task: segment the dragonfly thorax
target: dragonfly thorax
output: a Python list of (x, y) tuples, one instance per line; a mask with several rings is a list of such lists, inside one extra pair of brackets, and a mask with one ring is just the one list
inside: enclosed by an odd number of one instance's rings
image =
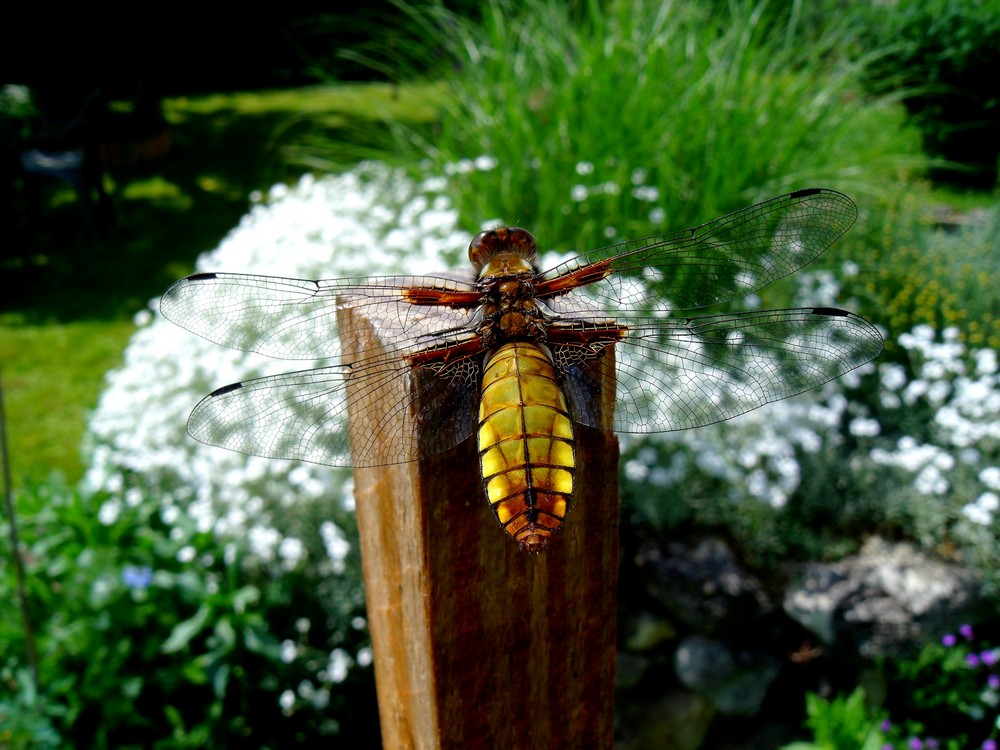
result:
[[(513, 340), (544, 340), (546, 333), (546, 323), (543, 310), (535, 298), (535, 272), (523, 271), (512, 275), (500, 275), (484, 274), (478, 285), (483, 295), (481, 322), (479, 332), (488, 348)], [(506, 264), (507, 255), (491, 260), (486, 270), (502, 262)], [(516, 259), (523, 263), (527, 263), (526, 259)]]

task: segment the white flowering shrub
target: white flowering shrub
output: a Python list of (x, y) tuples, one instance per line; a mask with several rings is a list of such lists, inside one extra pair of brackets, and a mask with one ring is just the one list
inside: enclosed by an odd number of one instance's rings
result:
[[(896, 341), (907, 357), (907, 364), (889, 361), (870, 364), (811, 393), (770, 405), (733, 420), (694, 431), (667, 434), (625, 442), (623, 489), (639, 518), (661, 528), (686, 522), (727, 527), (749, 547), (763, 554), (799, 549), (803, 554), (828, 555), (851, 535), (893, 529), (934, 550), (952, 549), (957, 560), (982, 569), (987, 592), (999, 585), (995, 574), (1000, 565), (1000, 372), (995, 349), (968, 350), (952, 328), (939, 335), (923, 324)], [(856, 398), (849, 400), (844, 391), (854, 391)]]
[(870, 365), (814, 391), (769, 405), (728, 421), (694, 430), (623, 439), (623, 502), (639, 524), (649, 523), (666, 534), (669, 527), (692, 524), (709, 528), (726, 528), (757, 556), (784, 555), (797, 548), (803, 556), (819, 554), (825, 542), (805, 520), (805, 515), (814, 517), (817, 510), (836, 518), (856, 511), (860, 499), (850, 491), (827, 497), (821, 472), (833, 478), (851, 449), (852, 439), (843, 427), (857, 407), (844, 395), (845, 387), (857, 385)]
[[(757, 556), (786, 555), (797, 549), (804, 556), (819, 555), (828, 541), (815, 532), (816, 511), (842, 518), (858, 511), (863, 500), (855, 492), (841, 491), (836, 504), (820, 488), (820, 474), (838, 475), (854, 443), (844, 426), (860, 408), (847, 397), (876, 371), (872, 362), (820, 388), (762, 407), (736, 418), (699, 429), (623, 438), (623, 506), (637, 524), (650, 524), (662, 534), (670, 534), (670, 528), (686, 524), (727, 529)], [(796, 307), (854, 305), (841, 297), (841, 286), (829, 270), (803, 270), (791, 277), (790, 304)], [(743, 310), (761, 307), (761, 299), (754, 293), (735, 305)], [(849, 278), (858, 272), (851, 260), (843, 262), (839, 275)], [(810, 496), (822, 498), (817, 504)]]
[[(313, 612), (317, 602), (300, 602), (299, 610), (322, 618), (324, 630), (356, 642), (364, 630), (362, 585), (353, 513), (352, 477), (349, 470), (247, 456), (200, 444), (186, 435), (185, 422), (197, 401), (219, 386), (257, 376), (315, 366), (311, 363), (278, 361), (217, 346), (161, 318), (156, 300), (136, 319), (139, 327), (126, 350), (122, 367), (108, 375), (107, 386), (90, 421), (87, 435), (88, 469), (84, 481), (89, 490), (108, 494), (97, 515), (104, 524), (112, 524), (124, 510), (142, 503), (158, 503), (160, 520), (172, 528), (172, 539), (195, 533), (215, 535), (228, 556), (235, 540), (247, 551), (242, 562), (274, 578), (288, 572), (312, 580), (322, 614)], [(469, 234), (457, 230), (457, 216), (438, 192), (443, 182), (430, 180), (419, 185), (390, 169), (369, 163), (341, 176), (316, 180), (307, 176), (291, 189), (279, 184), (266, 196), (254, 196), (255, 205), (218, 248), (198, 259), (197, 272), (225, 270), (306, 278), (365, 275), (375, 269), (386, 272), (420, 272), (454, 266), (454, 254), (468, 244)], [(282, 697), (282, 709), (323, 700), (324, 688), (342, 681), (354, 664), (368, 665), (372, 658), (363, 638), (356, 654), (337, 649), (330, 655), (330, 665), (296, 687), (298, 698)], [(198, 564), (193, 545), (184, 545), (178, 553), (179, 562)], [(299, 624), (308, 632), (309, 620)]]
[(861, 443), (871, 448), (858, 468), (874, 476), (872, 483), (882, 497), (887, 518), (896, 521), (924, 545), (938, 548), (957, 544), (959, 558), (982, 567), (994, 587), (1000, 556), (997, 537), (1000, 530), (1000, 369), (995, 349), (970, 349), (960, 341), (958, 330), (949, 327), (939, 335), (928, 325), (919, 325), (910, 333), (899, 337), (899, 344), (908, 357), (908, 366), (890, 362), (879, 365), (879, 387), (873, 411), (882, 432), (877, 436), (867, 427)]

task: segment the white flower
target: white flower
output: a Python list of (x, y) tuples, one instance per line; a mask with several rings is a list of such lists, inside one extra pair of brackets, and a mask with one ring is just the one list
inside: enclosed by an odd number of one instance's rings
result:
[(1000, 505), (1000, 497), (996, 494), (992, 492), (982, 493), (975, 503), (984, 510), (991, 513), (997, 510)]
[(985, 492), (973, 503), (969, 503), (963, 507), (962, 512), (967, 518), (975, 523), (982, 525), (988, 525), (992, 523), (994, 514), (1000, 506), (1000, 498), (995, 493), (989, 492)]
[(851, 420), (849, 424), (849, 432), (856, 437), (874, 437), (880, 434), (881, 430), (881, 425), (877, 420), (866, 418), (858, 417)]
[(920, 493), (926, 495), (943, 495), (948, 491), (949, 486), (940, 469), (935, 464), (928, 464), (922, 468), (915, 478), (914, 483), (915, 489)]
[(497, 167), (499, 163), (497, 159), (494, 157), (486, 155), (481, 155), (474, 160), (475, 167), (480, 171), (489, 171)]
[(979, 480), (990, 489), (995, 490), (1000, 490), (1000, 467), (994, 466), (990, 466), (981, 470), (978, 476)]
[(473, 171), (476, 167), (475, 163), (469, 159), (462, 159), (457, 162), (449, 163), (444, 166), (445, 175), (458, 175), (467, 174)]
[(295, 702), (295, 695), (293, 691), (286, 689), (281, 694), (279, 698), (279, 705), (284, 715), (287, 716), (291, 715)]
[(347, 674), (352, 662), (350, 655), (344, 649), (336, 648), (331, 652), (329, 661), (326, 669), (327, 675), (331, 682), (335, 683), (339, 683), (346, 679)]
[(288, 568), (293, 568), (305, 557), (305, 547), (301, 540), (291, 537), (285, 537), (280, 543), (278, 547), (278, 556)]
[(989, 348), (986, 348), (975, 351), (974, 358), (976, 362), (976, 374), (982, 376), (995, 374), (998, 369), (998, 362), (996, 350)]
[(627, 460), (623, 468), (624, 475), (629, 481), (640, 482), (646, 479), (649, 473), (649, 467), (640, 461), (634, 460)]
[(446, 189), (447, 185), (447, 179), (442, 176), (427, 177), (423, 182), (420, 183), (419, 190), (429, 193), (433, 193), (440, 192)]
[(320, 535), (328, 556), (335, 566), (343, 566), (343, 562), (345, 558), (350, 550), (350, 544), (341, 529), (330, 521), (324, 521), (320, 526)]
[(907, 381), (905, 369), (901, 365), (893, 363), (886, 363), (879, 365), (879, 374), (882, 388), (891, 391), (897, 391), (904, 387)]
[(122, 507), (120, 501), (113, 499), (109, 499), (102, 503), (97, 515), (99, 522), (104, 525), (109, 526), (116, 522), (120, 515)]
[(918, 399), (925, 395), (928, 391), (929, 385), (925, 380), (913, 380), (905, 388), (902, 396), (904, 403), (910, 406), (914, 405)]
[(640, 186), (632, 189), (632, 196), (636, 199), (641, 201), (653, 203), (659, 200), (660, 196), (659, 190), (654, 186)]

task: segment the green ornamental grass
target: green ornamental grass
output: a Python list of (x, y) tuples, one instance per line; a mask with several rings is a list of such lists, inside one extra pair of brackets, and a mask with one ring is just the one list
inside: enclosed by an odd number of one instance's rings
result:
[[(422, 145), (435, 161), (456, 173), (455, 191), (460, 212), (475, 221), (495, 220), (527, 226), (549, 247), (594, 247), (617, 239), (692, 226), (761, 198), (796, 188), (822, 184), (856, 194), (905, 169), (913, 136), (900, 129), (900, 115), (887, 101), (862, 98), (857, 80), (866, 58), (849, 62), (840, 50), (850, 31), (833, 21), (817, 29), (807, 28), (795, 14), (784, 15), (766, 3), (594, 2), (573, 6), (547, 0), (516, 4), (496, 0), (485, 7), (479, 24), (446, 13), (418, 14), (429, 34), (444, 28), (445, 61), (442, 68), (452, 95), (439, 133)], [(490, 172), (461, 167), (480, 156), (496, 164)]]

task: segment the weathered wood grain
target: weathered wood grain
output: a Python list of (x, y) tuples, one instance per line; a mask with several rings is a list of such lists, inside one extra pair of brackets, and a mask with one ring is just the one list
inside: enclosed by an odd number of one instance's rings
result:
[[(617, 440), (612, 432), (577, 426), (577, 474), (574, 507), (546, 551), (536, 555), (523, 552), (497, 525), (484, 496), (473, 438), (453, 450), (418, 462), (355, 470), (355, 488), (383, 741), (385, 748), (612, 748), (618, 534)], [(352, 404), (352, 425), (375, 424), (392, 399), (408, 399), (407, 384), (401, 381), (398, 393), (382, 393), (375, 403)], [(339, 320), (346, 357), (362, 338), (377, 341), (377, 332), (348, 310)], [(610, 352), (595, 367), (614, 368)], [(427, 371), (416, 371), (412, 378), (433, 377)], [(604, 403), (609, 425), (613, 402)]]

